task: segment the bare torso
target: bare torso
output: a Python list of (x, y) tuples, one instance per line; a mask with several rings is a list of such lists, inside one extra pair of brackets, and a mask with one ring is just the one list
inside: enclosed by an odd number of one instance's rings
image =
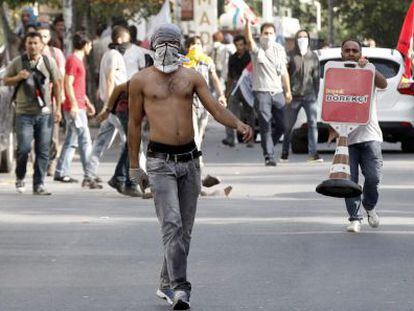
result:
[(166, 144), (175, 145), (180, 145), (185, 144), (193, 140), (194, 135), (192, 119), (192, 111), (193, 95), (195, 90), (195, 86), (193, 82), (193, 70), (182, 68), (170, 74), (166, 74), (162, 73), (152, 66), (136, 74), (131, 82), (130, 87), (130, 92), (136, 92), (141, 94), (139, 104), (143, 104), (143, 113), (148, 119), (150, 127), (150, 140)]

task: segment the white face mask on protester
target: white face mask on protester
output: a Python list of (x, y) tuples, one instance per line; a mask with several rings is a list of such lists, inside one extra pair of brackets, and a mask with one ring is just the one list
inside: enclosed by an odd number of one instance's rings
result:
[(298, 38), (297, 41), (300, 52), (302, 56), (306, 54), (308, 50), (309, 44), (309, 38)]
[(260, 37), (260, 44), (263, 49), (267, 49), (272, 46), (275, 42), (276, 38), (275, 36), (269, 36), (267, 37)]
[(169, 43), (164, 43), (155, 47), (154, 62), (154, 67), (162, 72), (166, 73), (170, 73), (178, 70), (180, 64), (179, 57), (180, 59), (179, 50), (179, 46)]

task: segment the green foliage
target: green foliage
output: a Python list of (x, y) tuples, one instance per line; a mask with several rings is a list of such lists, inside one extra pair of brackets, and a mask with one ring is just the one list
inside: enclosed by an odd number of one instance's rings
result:
[(377, 45), (385, 47), (396, 47), (398, 40), (400, 31), (407, 11), (411, 1), (399, 0), (368, 0), (360, 1), (346, 0), (336, 1), (338, 19), (340, 28), (337, 28), (338, 40), (342, 40), (348, 37), (354, 37), (359, 39), (372, 38), (377, 42)]

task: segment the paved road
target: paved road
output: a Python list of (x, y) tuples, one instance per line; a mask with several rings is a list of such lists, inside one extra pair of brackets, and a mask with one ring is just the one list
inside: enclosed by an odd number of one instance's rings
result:
[[(379, 208), (382, 224), (378, 230), (370, 229), (365, 221), (361, 234), (345, 233), (346, 218), (343, 200), (322, 197), (314, 192), (315, 186), (327, 176), (332, 153), (321, 154), (327, 161), (322, 164), (308, 164), (304, 155), (294, 155), (289, 163), (279, 165), (275, 168), (265, 168), (262, 162), (259, 144), (253, 150), (240, 146), (233, 149), (221, 147), (222, 129), (214, 125), (207, 131), (204, 172), (220, 176), (223, 184), (217, 186), (218, 196), (203, 197), (200, 201), (189, 262), (189, 277), (193, 284), (192, 311), (281, 310), (316, 310), (370, 310), (399, 311), (414, 310), (414, 283), (413, 260), (414, 254), (413, 165), (412, 156), (393, 151), (398, 147), (389, 145), (384, 156), (384, 173)], [(122, 197), (107, 186), (102, 190), (86, 190), (77, 185), (64, 185), (48, 180), (47, 185), (54, 195), (47, 198), (34, 197), (30, 194), (15, 195), (12, 175), (2, 175), (0, 177), (0, 311), (67, 311), (123, 310), (149, 311), (168, 310), (167, 306), (154, 296), (161, 262), (160, 236), (152, 201)], [(101, 176), (108, 180), (113, 169), (117, 150), (111, 150), (101, 167)], [(223, 187), (233, 185), (233, 190), (228, 198), (221, 195)], [(75, 177), (81, 178), (79, 161), (74, 166)]]

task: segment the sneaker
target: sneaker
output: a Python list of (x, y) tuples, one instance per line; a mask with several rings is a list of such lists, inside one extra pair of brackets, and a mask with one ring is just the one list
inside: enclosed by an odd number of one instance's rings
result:
[(46, 196), (51, 195), (51, 192), (47, 191), (43, 185), (37, 185), (39, 186), (35, 186), (33, 190), (33, 195), (37, 195)]
[(138, 189), (136, 185), (132, 185), (128, 187), (124, 187), (124, 191), (121, 193), (127, 196), (136, 197), (142, 197), (142, 192), (139, 190)]
[(25, 187), (25, 183), (24, 180), (17, 179), (15, 183), (16, 189), (18, 193), (24, 193), (26, 189)]
[(308, 158), (308, 162), (317, 162), (319, 163), (324, 162), (323, 158), (320, 157), (319, 154), (314, 154), (316, 155), (311, 156)]
[(169, 305), (173, 305), (174, 293), (174, 291), (170, 288), (161, 288), (157, 290), (156, 295), (160, 298), (165, 300)]
[(190, 309), (189, 295), (186, 291), (182, 290), (177, 290), (174, 292), (173, 309), (174, 310), (186, 310)]
[(97, 183), (101, 183), (104, 181), (98, 176), (97, 175), (94, 179), (95, 182)]
[(235, 143), (233, 142), (228, 141), (227, 139), (223, 139), (222, 142), (222, 144), (230, 147), (235, 147)]
[(88, 178), (84, 178), (84, 180), (82, 182), (82, 188), (85, 187), (89, 188), (90, 189), (102, 189), (103, 187), (102, 185), (98, 184), (95, 180), (95, 179)]
[(279, 160), (279, 162), (284, 163), (282, 162), (286, 162), (290, 161), (288, 159), (288, 154), (282, 154)]
[(348, 226), (347, 225), (347, 230), (348, 232), (352, 232), (357, 233), (361, 231), (361, 221), (357, 220), (353, 220), (353, 222), (352, 220)]
[(125, 184), (122, 184), (118, 182), (113, 179), (111, 179), (108, 181), (108, 185), (113, 188), (117, 190), (119, 193), (124, 194), (125, 190)]
[(270, 159), (265, 159), (265, 166), (275, 166), (277, 165), (275, 161), (276, 160)]
[(64, 183), (78, 183), (78, 180), (73, 178), (69, 176), (64, 176), (58, 177), (60, 176), (55, 176), (54, 179), (54, 181), (58, 181)]
[(370, 227), (374, 228), (378, 228), (379, 226), (379, 217), (375, 210), (376, 209), (371, 209), (373, 210), (367, 210), (368, 222), (370, 226)]

